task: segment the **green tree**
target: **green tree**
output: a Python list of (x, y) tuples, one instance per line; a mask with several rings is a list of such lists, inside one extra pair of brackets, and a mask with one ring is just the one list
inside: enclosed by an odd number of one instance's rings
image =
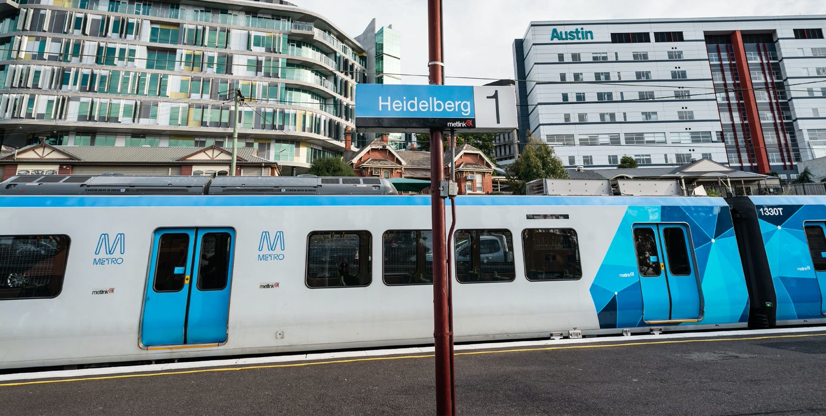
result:
[(626, 155), (621, 158), (619, 165), (617, 165), (617, 168), (637, 168), (638, 164), (636, 160), (632, 157)]
[[(495, 164), (494, 154), (494, 150), (496, 135), (492, 133), (456, 133), (456, 145), (457, 149), (465, 144), (470, 145), (478, 149), (489, 159)], [(417, 141), (417, 150), (430, 151), (430, 135), (426, 133), (421, 133), (416, 135)], [(445, 133), (443, 137), (444, 150), (448, 152), (449, 146), (448, 133)]]
[(813, 175), (808, 167), (806, 167), (799, 175), (795, 182), (798, 183), (812, 183), (814, 182), (813, 177)]
[(340, 157), (328, 157), (315, 160), (312, 164), (308, 172), (310, 174), (321, 176), (355, 176), (352, 166), (348, 164)]
[(542, 141), (534, 138), (529, 135), (527, 144), (518, 158), (510, 165), (506, 168), (506, 177), (510, 187), (514, 194), (525, 194), (525, 187), (528, 182), (538, 179), (565, 179), (569, 178), (568, 173), (560, 159), (554, 153), (553, 148)]

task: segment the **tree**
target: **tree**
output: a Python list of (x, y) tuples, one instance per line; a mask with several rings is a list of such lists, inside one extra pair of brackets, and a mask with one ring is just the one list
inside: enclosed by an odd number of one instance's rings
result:
[(319, 176), (355, 176), (352, 166), (348, 164), (340, 157), (326, 157), (314, 161), (309, 169), (308, 173)]
[[(465, 144), (470, 145), (478, 149), (489, 159), (495, 163), (494, 155), (494, 151), (496, 135), (491, 133), (456, 133), (456, 145), (457, 149)], [(417, 150), (430, 151), (430, 135), (426, 133), (420, 133), (416, 135), (417, 145)], [(445, 132), (443, 142), (445, 151), (449, 151), (449, 140), (448, 133)]]
[(528, 134), (528, 141), (523, 151), (517, 159), (510, 165), (506, 168), (506, 177), (510, 187), (515, 194), (525, 194), (525, 187), (528, 182), (538, 179), (565, 179), (569, 178), (568, 173), (560, 159), (554, 153), (553, 148), (542, 141), (534, 138)]
[(619, 165), (618, 164), (617, 168), (638, 168), (638, 164), (636, 160), (632, 157), (626, 155), (621, 158)]
[(799, 175), (797, 179), (796, 178), (796, 183), (812, 183), (814, 182), (813, 177), (813, 175), (808, 167), (806, 167)]

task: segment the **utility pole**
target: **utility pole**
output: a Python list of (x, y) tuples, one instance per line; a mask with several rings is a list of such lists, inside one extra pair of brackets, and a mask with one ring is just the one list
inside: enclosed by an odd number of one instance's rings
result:
[(241, 90), (236, 89), (235, 93), (234, 104), (234, 111), (233, 134), (232, 150), (231, 163), (231, 167), (230, 176), (236, 176), (236, 171), (238, 136), (239, 105), (239, 104), (244, 98), (240, 91)]
[[(434, 330), (435, 352), (435, 377), (437, 415), (453, 416), (455, 411), (452, 370), (453, 355), (449, 302), (446, 257), (447, 253), (446, 240), (445, 199), (449, 186), (444, 180), (443, 128), (434, 128), (430, 130), (431, 168), (431, 204), (433, 247)], [(428, 0), (429, 85), (443, 85), (442, 16), (442, 7), (441, 0)]]

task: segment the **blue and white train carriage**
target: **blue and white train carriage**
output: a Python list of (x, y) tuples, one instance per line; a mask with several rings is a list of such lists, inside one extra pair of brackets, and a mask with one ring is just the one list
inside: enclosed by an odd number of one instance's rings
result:
[[(190, 189), (186, 195), (132, 195), (129, 190), (72, 195), (0, 195), (0, 317), (0, 367), (9, 368), (421, 344), (433, 342), (429, 198), (405, 196), (237, 195), (203, 187), (201, 194)], [(720, 198), (560, 197), (495, 197), (458, 197), (453, 269), (456, 341), (470, 341), (548, 337), (550, 333), (577, 330), (590, 334), (649, 331), (652, 326), (672, 330), (746, 326), (749, 318), (749, 297), (727, 203)]]

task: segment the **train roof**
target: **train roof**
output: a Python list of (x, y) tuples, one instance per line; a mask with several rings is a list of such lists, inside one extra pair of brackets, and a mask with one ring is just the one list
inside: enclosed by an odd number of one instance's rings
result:
[(0, 184), (0, 195), (195, 195), (394, 195), (398, 193), (390, 182), (381, 178), (337, 177), (320, 177), (309, 175), (297, 177), (235, 177), (221, 176), (214, 178), (203, 176), (168, 176), (78, 175), (16, 175)]

